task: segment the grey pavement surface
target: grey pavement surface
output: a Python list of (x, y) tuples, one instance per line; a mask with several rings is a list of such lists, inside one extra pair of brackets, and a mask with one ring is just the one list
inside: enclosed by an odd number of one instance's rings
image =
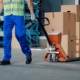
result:
[[(13, 48), (12, 53), (11, 65), (4, 66), (0, 66), (0, 80), (80, 80), (80, 61), (75, 62), (61, 63), (60, 62), (56, 63), (47, 62), (43, 60), (44, 56), (46, 52), (46, 49), (42, 49), (38, 50), (39, 49), (33, 50), (32, 49), (33, 56), (32, 54), (33, 59), (32, 63), (28, 65), (25, 64), (25, 55), (22, 54), (24, 53), (20, 52), (22, 51), (18, 49), (14, 49)], [(3, 48), (1, 49), (0, 50), (0, 61), (2, 58), (3, 52)]]

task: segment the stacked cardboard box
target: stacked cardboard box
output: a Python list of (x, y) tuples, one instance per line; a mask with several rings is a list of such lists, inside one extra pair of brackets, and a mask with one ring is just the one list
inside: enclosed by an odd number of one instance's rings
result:
[[(62, 34), (66, 34), (73, 35), (75, 34), (75, 30), (76, 22), (75, 24), (76, 15), (74, 13), (64, 12), (52, 12), (48, 13), (45, 13), (45, 15), (48, 19), (49, 17), (50, 23), (51, 24), (44, 28), (48, 31), (46, 32), (50, 32), (54, 30), (56, 31), (60, 31)], [(45, 23), (47, 23), (46, 21)]]
[(61, 12), (65, 12), (69, 11), (69, 12), (77, 14), (76, 15), (76, 28), (75, 26), (76, 32), (76, 45), (75, 43), (76, 48), (76, 52), (74, 53), (76, 53), (76, 57), (80, 57), (80, 5), (62, 5), (61, 8)]
[(80, 22), (76, 22), (76, 56), (79, 57), (80, 57)]
[[(80, 6), (76, 5), (62, 5), (61, 8), (61, 12), (55, 12), (45, 13), (45, 17), (49, 18), (51, 24), (44, 28), (46, 29), (48, 33), (54, 31), (52, 30), (56, 31), (60, 31), (62, 33), (61, 44), (62, 47), (65, 53), (70, 57), (79, 57), (80, 55), (80, 33), (79, 35), (80, 31)], [(49, 44), (47, 42), (47, 48), (49, 48)]]
[[(53, 31), (60, 31), (62, 35), (61, 38), (61, 43), (60, 43), (63, 49), (67, 56), (68, 55), (70, 57), (75, 57), (75, 48), (76, 50), (75, 45), (76, 41), (75, 37), (76, 39), (75, 33), (76, 35), (76, 28), (75, 30), (76, 26), (76, 17), (75, 13), (65, 12), (51, 12), (49, 13), (45, 13), (45, 17), (49, 18), (50, 22), (50, 25), (46, 26), (45, 28), (47, 31), (49, 33)], [(49, 45), (47, 42), (47, 47), (49, 51)], [(46, 21), (45, 23), (47, 23)]]
[(76, 57), (80, 57), (80, 40), (76, 40)]
[(76, 22), (80, 22), (80, 5), (62, 5), (61, 8), (61, 12), (69, 12), (77, 14), (76, 15)]

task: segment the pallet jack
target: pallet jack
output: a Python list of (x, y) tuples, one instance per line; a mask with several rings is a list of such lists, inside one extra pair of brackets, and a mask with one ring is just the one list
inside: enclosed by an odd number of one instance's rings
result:
[[(51, 41), (49, 38), (49, 37), (44, 27), (45, 26), (49, 25), (50, 23), (49, 19), (45, 17), (46, 18), (37, 18), (37, 19), (39, 22), (39, 24), (43, 31), (46, 37), (50, 47), (49, 52), (48, 50), (45, 56), (44, 55), (44, 59), (45, 61), (56, 62), (69, 62), (76, 61), (80, 61), (80, 57), (76, 58), (72, 58), (66, 55), (61, 46), (60, 45), (60, 44), (52, 42)], [(48, 23), (44, 25), (43, 25), (41, 21), (43, 20), (47, 20)]]

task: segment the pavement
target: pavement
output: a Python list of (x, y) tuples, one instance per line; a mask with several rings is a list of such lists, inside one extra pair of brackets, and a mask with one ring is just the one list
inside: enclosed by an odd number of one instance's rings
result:
[[(31, 48), (33, 56), (32, 54), (32, 56), (33, 60), (31, 64), (26, 65), (25, 62), (25, 55), (23, 55), (22, 51), (19, 49), (14, 49), (12, 50), (12, 54), (11, 65), (3, 66), (0, 65), (0, 80), (80, 80), (80, 61), (72, 62), (62, 63), (60, 62), (56, 63), (52, 62), (48, 62), (44, 61), (44, 55), (46, 54), (46, 50), (45, 48), (41, 49), (33, 48), (35, 49)], [(2, 60), (3, 52), (3, 48), (1, 48), (0, 51), (0, 60)]]

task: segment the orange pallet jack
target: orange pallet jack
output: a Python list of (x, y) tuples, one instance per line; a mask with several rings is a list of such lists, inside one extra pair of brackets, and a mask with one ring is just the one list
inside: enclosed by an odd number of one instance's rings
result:
[[(48, 50), (44, 58), (45, 61), (56, 62), (69, 62), (76, 61), (80, 61), (80, 57), (76, 58), (71, 58), (65, 54), (65, 53), (60, 45), (61, 44), (51, 42), (51, 40), (50, 40), (48, 35), (44, 27), (45, 26), (50, 24), (50, 23), (49, 19), (45, 17), (46, 18), (40, 18), (42, 19), (38, 18), (37, 18), (39, 22), (39, 24), (43, 31), (46, 37), (50, 47), (49, 52)], [(48, 24), (43, 25), (41, 21), (43, 20), (41, 19), (46, 20), (47, 20)]]

